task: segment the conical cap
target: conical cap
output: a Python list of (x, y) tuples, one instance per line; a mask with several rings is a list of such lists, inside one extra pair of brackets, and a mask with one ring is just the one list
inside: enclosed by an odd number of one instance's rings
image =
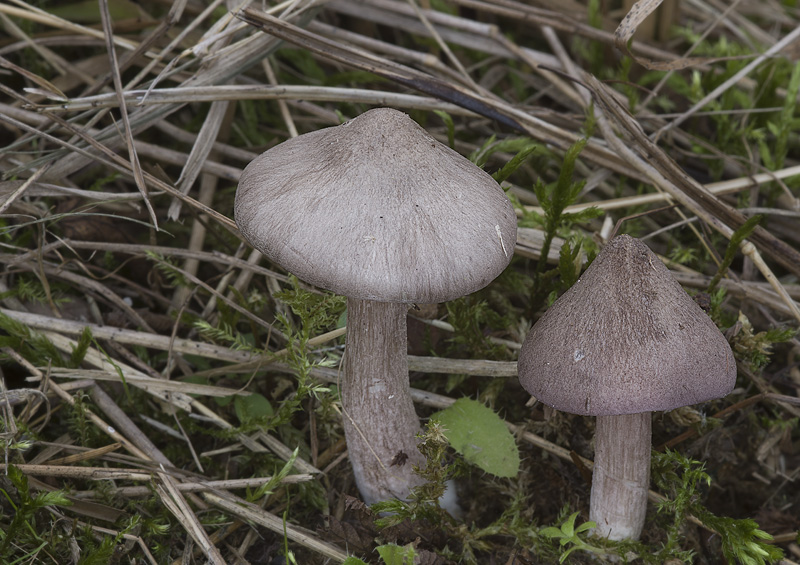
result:
[(537, 399), (562, 411), (585, 415), (613, 415), (668, 410), (725, 396), (735, 386), (736, 366), (730, 346), (713, 322), (675, 280), (661, 261), (644, 243), (622, 234), (609, 242), (575, 285), (555, 302), (529, 332), (519, 356), (519, 376), (521, 384)]

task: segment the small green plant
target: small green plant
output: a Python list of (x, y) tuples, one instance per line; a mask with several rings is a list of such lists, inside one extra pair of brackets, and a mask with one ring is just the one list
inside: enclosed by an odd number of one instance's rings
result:
[(454, 329), (453, 335), (449, 340), (451, 347), (470, 352), (471, 357), (497, 360), (507, 358), (507, 348), (489, 340), (484, 330), (486, 328), (506, 328), (509, 322), (486, 302), (475, 295), (469, 295), (447, 302), (448, 319)]
[(572, 241), (566, 240), (561, 248), (559, 255), (558, 272), (560, 276), (561, 286), (560, 290), (563, 291), (568, 289), (577, 282), (581, 272), (581, 252), (583, 249), (583, 244), (581, 240)]
[(238, 331), (228, 323), (222, 322), (216, 327), (211, 324), (206, 320), (200, 319), (196, 319), (193, 324), (194, 328), (198, 331), (199, 335), (205, 339), (213, 342), (223, 344), (232, 349), (240, 351), (245, 351), (257, 354), (263, 353), (263, 351), (252, 343), (252, 334), (244, 334)]
[(114, 536), (104, 536), (97, 546), (89, 540), (94, 536), (86, 535), (87, 540), (83, 548), (83, 552), (76, 565), (103, 565), (112, 562), (116, 547), (125, 539), (125, 535), (140, 527), (140, 516), (134, 515), (128, 520), (128, 524)]
[(739, 562), (745, 565), (765, 565), (777, 562), (784, 556), (783, 552), (780, 548), (765, 542), (774, 538), (762, 530), (753, 519), (737, 519), (716, 516), (707, 511), (705, 512), (698, 512), (698, 516), (706, 526), (719, 533), (722, 540), (722, 551), (725, 558), (731, 563)]
[[(19, 322), (4, 314), (0, 313), (0, 328), (6, 335), (0, 335), (0, 347), (6, 347), (17, 352), (28, 361), (36, 366), (48, 366), (65, 367), (67, 363), (60, 351), (46, 336), (32, 329), (26, 324)], [(0, 360), (6, 357), (5, 353), (0, 355)]]
[(559, 563), (563, 563), (573, 551), (578, 550), (593, 552), (598, 552), (596, 548), (584, 540), (581, 535), (596, 527), (596, 523), (591, 521), (584, 522), (576, 527), (575, 524), (580, 512), (574, 512), (562, 523), (560, 527), (548, 527), (541, 530), (540, 535), (553, 540), (558, 540), (560, 546), (564, 548), (559, 559)]
[(39, 304), (47, 304), (51, 301), (55, 304), (61, 304), (69, 301), (69, 299), (64, 297), (54, 296), (52, 290), (38, 279), (23, 274), (17, 277), (15, 287), (0, 294), (0, 299), (5, 299), (11, 297), (15, 297), (23, 301), (28, 301)]
[[(415, 562), (416, 552), (411, 544), (404, 546), (399, 546), (395, 544), (386, 544), (377, 547), (375, 550), (379, 555), (382, 561), (386, 565), (413, 565)], [(362, 560), (355, 557), (348, 557), (343, 563), (343, 565), (368, 565)]]
[(62, 491), (44, 491), (35, 495), (31, 493), (27, 478), (15, 465), (9, 465), (7, 477), (16, 492), (0, 487), (0, 493), (14, 510), (14, 516), (9, 525), (5, 530), (0, 529), (0, 563), (11, 563), (12, 548), (16, 546), (37, 546), (46, 542), (41, 533), (49, 530), (39, 524), (41, 519), (37, 514), (41, 510), (49, 506), (68, 506), (72, 504)]
[(77, 343), (73, 348), (69, 359), (67, 362), (67, 366), (71, 368), (78, 368), (85, 358), (91, 344), (94, 343), (94, 339), (90, 329), (86, 326), (81, 334)]
[(754, 369), (759, 370), (766, 366), (771, 358), (774, 344), (790, 341), (797, 333), (797, 329), (789, 328), (773, 328), (766, 331), (756, 332), (747, 316), (740, 312), (737, 322), (738, 329), (731, 341), (731, 345), (737, 357), (748, 364)]
[(414, 521), (425, 520), (433, 524), (453, 524), (453, 518), (439, 506), (439, 500), (447, 490), (447, 481), (455, 475), (456, 467), (447, 462), (447, 450), (449, 443), (440, 424), (434, 420), (430, 420), (419, 437), (418, 449), (425, 458), (425, 467), (415, 467), (415, 472), (425, 479), (425, 483), (411, 490), (408, 502), (396, 499), (379, 502), (370, 507), (375, 514), (386, 514), (375, 521), (376, 525), (380, 528), (396, 525), (407, 519)]
[(540, 145), (528, 138), (510, 138), (497, 140), (496, 136), (491, 136), (481, 147), (469, 155), (469, 159), (478, 166), (483, 168), (491, 157), (492, 155), (502, 152), (514, 152), (515, 156), (503, 167), (494, 175), (496, 181), (501, 182), (528, 160), (532, 154)]
[(763, 219), (763, 215), (754, 215), (732, 234), (724, 256), (717, 272), (708, 285), (707, 292), (713, 292), (721, 279), (726, 273), (736, 255), (740, 244), (747, 238), (748, 238)]
[(531, 158), (534, 152), (540, 148), (539, 144), (532, 141), (525, 142), (523, 140), (516, 154), (504, 165), (493, 174), (493, 178), (500, 184), (504, 181)]
[[(710, 112), (705, 121), (698, 121), (700, 132), (696, 139), (694, 151), (705, 158), (712, 177), (717, 179), (722, 173), (726, 159), (721, 156), (734, 156), (748, 162), (758, 161), (752, 158), (753, 144), (757, 146), (759, 162), (770, 171), (782, 168), (793, 141), (791, 132), (796, 131), (796, 102), (800, 79), (798, 65), (787, 58), (775, 57), (755, 70), (752, 77), (758, 87), (754, 89), (736, 88), (727, 89), (719, 96), (707, 102), (704, 110)], [(687, 76), (681, 73), (670, 73), (667, 83), (677, 94), (684, 96), (691, 102), (698, 102), (745, 66), (751, 48), (722, 36), (713, 40), (701, 40), (700, 36), (688, 28), (681, 28), (676, 31), (691, 44), (695, 44), (694, 55), (725, 58), (726, 62), (714, 73), (704, 73), (696, 70)], [(780, 91), (786, 91), (785, 96), (777, 96)]]
[(92, 404), (89, 398), (84, 392), (79, 392), (74, 397), (74, 402), (71, 408), (69, 422), (70, 431), (80, 440), (82, 446), (86, 446), (95, 445), (95, 440), (100, 440), (100, 435), (96, 427), (92, 425), (90, 418), (88, 414), (89, 408), (87, 405)]
[(320, 359), (312, 355), (309, 351), (308, 342), (312, 337), (336, 324), (345, 309), (346, 299), (331, 293), (315, 294), (301, 288), (297, 279), (291, 277), (292, 288), (284, 290), (276, 294), (276, 298), (289, 306), (299, 321), (296, 325), (288, 316), (281, 314), (277, 316), (278, 322), (283, 327), (288, 339), (286, 360), (293, 369), (297, 384), (296, 393), (283, 401), (276, 410), (276, 424), (288, 423), (292, 415), (302, 407), (302, 402), (310, 396), (319, 399), (331, 392), (330, 388), (318, 383), (311, 378), (311, 372), (314, 367), (334, 365), (334, 361), (326, 358)]
[(295, 329), (290, 320), (279, 314), (278, 319), (284, 327), (295, 332), (296, 338), (300, 340), (300, 345), (305, 345), (309, 339), (321, 331), (335, 325), (345, 309), (347, 298), (331, 293), (316, 294), (303, 289), (295, 276), (290, 278), (291, 287), (276, 294), (276, 298), (290, 307), (294, 315), (298, 317), (300, 322)]
[(254, 502), (273, 493), (275, 489), (287, 475), (291, 472), (299, 452), (299, 448), (295, 448), (291, 456), (280, 471), (272, 476), (269, 481), (266, 482), (251, 493), (248, 493), (247, 500)]
[(707, 527), (719, 534), (724, 557), (731, 563), (739, 562), (749, 565), (765, 565), (776, 561), (784, 556), (781, 549), (766, 542), (771, 536), (759, 528), (757, 523), (750, 519), (737, 519), (716, 516), (703, 505), (700, 490), (701, 484), (708, 488), (711, 484), (711, 478), (705, 471), (705, 464), (688, 458), (677, 452), (668, 450), (663, 453), (654, 452), (652, 463), (652, 476), (658, 488), (667, 494), (667, 499), (657, 505), (658, 514), (671, 515), (671, 521), (667, 528), (667, 540), (661, 552), (662, 557), (666, 554), (677, 551), (681, 540), (681, 529), (689, 515), (693, 515)]
[[(238, 396), (233, 399), (233, 405), (240, 423), (239, 427), (226, 431), (224, 435), (274, 430), (286, 426), (286, 433), (292, 433), (291, 419), (297, 411), (304, 409), (303, 404), (310, 396), (323, 403), (329, 402), (333, 392), (331, 388), (313, 379), (310, 374), (315, 367), (333, 366), (335, 360), (318, 357), (309, 351), (308, 342), (312, 337), (336, 324), (344, 309), (345, 298), (328, 293), (322, 294), (311, 293), (301, 288), (296, 278), (291, 278), (292, 287), (276, 294), (276, 298), (289, 306), (297, 320), (283, 314), (277, 314), (277, 322), (287, 339), (286, 354), (279, 359), (292, 367), (296, 388), (294, 393), (288, 395), (279, 403), (270, 402), (262, 395), (256, 393), (246, 397)], [(215, 327), (201, 320), (194, 323), (204, 337), (269, 358), (273, 355), (252, 345), (251, 334), (242, 334), (233, 326), (224, 323)], [(221, 399), (221, 403), (226, 404), (232, 399)]]
[(678, 245), (670, 250), (668, 257), (673, 262), (683, 265), (689, 265), (696, 261), (698, 252), (695, 247)]
[(190, 284), (183, 271), (175, 265), (172, 259), (149, 250), (145, 251), (146, 257), (154, 263), (156, 268), (169, 282), (174, 287), (186, 287)]
[[(582, 138), (575, 142), (566, 152), (562, 163), (557, 181), (546, 184), (539, 178), (532, 188), (544, 213), (543, 217), (532, 211), (524, 214), (523, 220), (541, 225), (545, 233), (539, 258), (533, 277), (533, 286), (536, 290), (533, 307), (538, 308), (544, 298), (551, 294), (555, 286), (552, 281), (563, 269), (567, 268), (564, 273), (573, 283), (577, 277), (572, 267), (579, 253), (579, 247), (573, 244), (564, 251), (565, 255), (561, 259), (559, 268), (546, 272), (547, 258), (554, 239), (565, 225), (589, 221), (602, 213), (599, 209), (592, 207), (573, 213), (564, 210), (577, 200), (585, 184), (584, 180), (573, 180), (573, 174), (578, 157), (588, 142), (588, 138)], [(591, 129), (591, 120), (587, 120), (588, 129)]]
[(537, 273), (541, 274), (546, 266), (548, 253), (558, 229), (561, 227), (562, 222), (570, 221), (574, 222), (585, 221), (598, 215), (596, 210), (590, 209), (575, 214), (565, 213), (565, 208), (575, 202), (585, 184), (585, 180), (573, 181), (573, 173), (577, 159), (581, 152), (588, 142), (588, 139), (584, 138), (575, 142), (566, 152), (560, 171), (558, 179), (555, 183), (546, 184), (539, 178), (533, 188), (540, 206), (545, 213), (542, 222), (545, 232), (544, 241), (542, 245), (541, 256), (537, 265)]
[(796, 63), (793, 68), (788, 83), (787, 90), (783, 105), (777, 117), (767, 122), (765, 127), (775, 143), (770, 144), (767, 135), (755, 135), (761, 133), (758, 129), (754, 134), (758, 142), (760, 156), (765, 166), (770, 170), (777, 170), (783, 167), (788, 151), (790, 134), (797, 131), (798, 120), (795, 116), (797, 105), (798, 92), (800, 88), (800, 63)]

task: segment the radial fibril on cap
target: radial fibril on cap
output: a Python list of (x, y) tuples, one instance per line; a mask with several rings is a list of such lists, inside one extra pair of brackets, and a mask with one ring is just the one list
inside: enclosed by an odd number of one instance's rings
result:
[(553, 304), (533, 328), (526, 341), (530, 343), (519, 356), (520, 380), (528, 391), (539, 400), (567, 412), (586, 415), (609, 415), (668, 410), (721, 397), (732, 391), (736, 376), (735, 362), (727, 341), (705, 312), (697, 306), (647, 246), (630, 236), (618, 236), (607, 245), (575, 285)]
[(435, 139), (402, 112), (384, 108), (372, 110), (340, 126), (319, 130), (287, 141), (265, 152), (246, 167), (241, 177), (235, 205), (235, 218), (244, 236), (269, 258), (305, 281), (350, 297), (395, 302), (442, 302), (482, 289), (506, 267), (513, 253), (516, 236), (516, 217), (507, 197), (492, 177)]
[(734, 388), (737, 368), (729, 345), (709, 317), (688, 296), (657, 257), (641, 242), (628, 236), (620, 236), (608, 243), (578, 282), (549, 308), (528, 334), (520, 353), (518, 369), (521, 384), (536, 398), (562, 411), (596, 416), (595, 451), (589, 519), (597, 524), (594, 533), (616, 540), (638, 538), (645, 522), (649, 476), (652, 411), (666, 410), (724, 396)]
[(420, 427), (410, 394), (407, 360), (407, 302), (442, 302), (476, 291), (491, 282), (511, 261), (516, 241), (516, 216), (504, 192), (490, 176), (462, 156), (435, 140), (406, 115), (391, 109), (376, 109), (340, 126), (305, 134), (272, 148), (254, 160), (242, 174), (235, 201), (236, 222), (245, 238), (267, 257), (305, 281), (349, 297), (346, 345), (339, 385), (344, 429), (355, 481), (364, 500), (369, 504), (394, 497), (407, 498), (411, 490), (425, 481), (413, 471), (425, 461), (416, 444)]

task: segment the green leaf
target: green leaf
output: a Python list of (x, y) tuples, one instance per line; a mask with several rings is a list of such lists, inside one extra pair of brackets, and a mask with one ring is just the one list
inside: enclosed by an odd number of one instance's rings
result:
[(481, 167), (485, 164), (492, 152), (492, 147), (496, 142), (496, 136), (492, 135), (489, 139), (486, 140), (482, 146), (474, 151), (469, 155), (469, 159), (478, 166)]
[(533, 142), (528, 138), (508, 138), (497, 141), (496, 136), (492, 136), (483, 144), (481, 148), (473, 152), (469, 157), (477, 166), (482, 167), (486, 164), (492, 155), (499, 152), (518, 152), (523, 151)]
[(744, 222), (732, 235), (728, 244), (725, 255), (716, 274), (712, 279), (706, 291), (711, 293), (724, 275), (735, 257), (741, 243), (752, 234), (763, 218), (764, 215), (756, 214)]
[(575, 534), (577, 534), (596, 528), (597, 524), (593, 521), (587, 521), (582, 524), (575, 529)]
[(561, 529), (565, 537), (569, 538), (573, 537), (575, 533), (575, 529), (574, 525), (577, 518), (580, 512), (575, 512), (562, 524)]
[(415, 556), (416, 554), (413, 548), (409, 546), (403, 547), (393, 544), (388, 544), (377, 547), (376, 550), (386, 565), (413, 565)]
[(51, 492), (43, 492), (37, 495), (33, 500), (32, 506), (36, 508), (42, 508), (48, 506), (70, 506), (73, 504), (71, 500), (69, 500), (63, 491), (53, 491)]
[(87, 325), (84, 329), (76, 345), (72, 347), (72, 352), (68, 363), (68, 367), (73, 368), (78, 368), (83, 361), (88, 351), (89, 346), (93, 343), (93, 337), (91, 331)]
[(588, 139), (583, 138), (578, 140), (567, 150), (555, 189), (552, 195), (552, 200), (554, 207), (559, 214), (577, 198), (586, 181), (573, 182), (572, 179), (576, 161), (579, 155), (588, 142)]
[(242, 424), (245, 424), (252, 420), (273, 415), (274, 411), (269, 401), (263, 396), (257, 393), (254, 393), (248, 396), (235, 396), (234, 405), (236, 414)]
[(273, 493), (275, 489), (291, 471), (298, 455), (299, 447), (294, 449), (292, 454), (278, 473), (274, 475), (265, 483), (260, 486), (252, 493), (248, 495), (248, 500), (253, 502)]
[(561, 221), (576, 223), (585, 223), (601, 216), (606, 213), (601, 209), (595, 206), (590, 207), (577, 212), (563, 213), (561, 216)]
[(280, 52), (280, 57), (287, 60), (304, 76), (309, 80), (319, 84), (324, 84), (327, 78), (327, 73), (319, 64), (311, 53), (305, 50), (297, 49), (282, 49)]
[(499, 477), (512, 477), (518, 474), (520, 463), (519, 452), (513, 436), (501, 418), (490, 409), (479, 402), (468, 398), (461, 398), (448, 408), (435, 414), (432, 418), (438, 420), (444, 429), (444, 433), (453, 448), (467, 460), (487, 472)]
[(565, 536), (562, 530), (556, 527), (550, 526), (539, 531), (540, 535), (550, 538), (561, 538)]
[(501, 183), (505, 180), (522, 165), (529, 160), (533, 153), (539, 146), (536, 142), (532, 141), (522, 147), (513, 158), (500, 169), (492, 175), (496, 182)]
[(569, 241), (565, 241), (560, 250), (558, 268), (564, 288), (568, 288), (577, 282), (580, 272), (581, 265), (579, 260), (581, 248), (580, 242), (573, 250)]
[(546, 220), (552, 213), (552, 207), (548, 191), (548, 187), (543, 183), (541, 179), (537, 179), (533, 186), (533, 190), (537, 200), (544, 213), (544, 219)]
[(572, 552), (579, 549), (590, 552), (603, 552), (580, 538), (579, 534), (596, 527), (596, 523), (592, 521), (585, 522), (576, 528), (575, 524), (580, 512), (574, 512), (564, 521), (560, 528), (554, 527), (548, 527), (540, 530), (539, 534), (550, 539), (559, 541), (560, 547), (564, 548), (559, 559), (559, 563), (563, 563)]
[(367, 563), (362, 560), (358, 558), (354, 557), (350, 556), (352, 557), (349, 557), (343, 561), (343, 565), (367, 565)]

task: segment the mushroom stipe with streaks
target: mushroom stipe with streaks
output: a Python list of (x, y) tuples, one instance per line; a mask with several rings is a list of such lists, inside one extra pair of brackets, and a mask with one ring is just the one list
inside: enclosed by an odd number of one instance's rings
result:
[(731, 347), (710, 318), (686, 293), (655, 254), (643, 242), (623, 234), (611, 240), (577, 282), (549, 308), (529, 332), (519, 356), (518, 372), (522, 386), (541, 402), (570, 413), (597, 416), (595, 455), (589, 518), (597, 523), (596, 533), (616, 540), (639, 538), (646, 514), (651, 444), (651, 412), (669, 410), (726, 396), (735, 387), (736, 366)]
[(340, 387), (346, 440), (358, 488), (367, 504), (395, 497), (404, 499), (420, 481), (411, 468), (423, 462), (416, 445), (420, 425), (410, 397), (407, 361), (406, 316), (409, 304), (443, 302), (474, 292), (489, 284), (510, 263), (516, 240), (516, 215), (502, 188), (488, 174), (434, 138), (403, 112), (385, 108), (373, 109), (344, 124), (304, 134), (272, 148), (253, 160), (242, 173), (235, 201), (235, 220), (245, 238), (265, 256), (302, 280), (348, 297), (346, 348)]

